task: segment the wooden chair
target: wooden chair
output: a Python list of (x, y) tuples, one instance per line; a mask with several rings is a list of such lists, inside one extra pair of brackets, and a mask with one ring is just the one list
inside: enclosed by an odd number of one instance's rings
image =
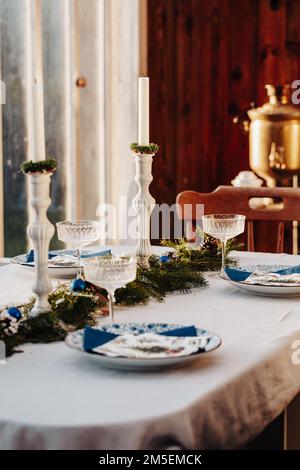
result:
[[(191, 234), (195, 234), (193, 226), (197, 216), (196, 209), (198, 205), (203, 205), (203, 213), (208, 214), (218, 213), (229, 214), (241, 214), (246, 216), (247, 222), (247, 251), (254, 251), (254, 234), (253, 221), (278, 221), (276, 252), (283, 252), (284, 246), (284, 222), (300, 221), (300, 189), (288, 188), (238, 188), (230, 186), (219, 186), (216, 190), (211, 193), (201, 193), (194, 191), (183, 191), (177, 197), (177, 209), (179, 219), (186, 223), (186, 233)], [(258, 207), (254, 207), (253, 202), (253, 198), (272, 198), (275, 203), (268, 205), (262, 205)]]

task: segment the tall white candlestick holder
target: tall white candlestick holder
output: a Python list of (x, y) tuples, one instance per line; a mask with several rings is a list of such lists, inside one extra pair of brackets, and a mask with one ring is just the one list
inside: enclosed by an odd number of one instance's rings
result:
[(152, 163), (154, 154), (149, 154), (135, 153), (135, 161), (136, 169), (135, 180), (138, 185), (138, 192), (133, 201), (133, 206), (137, 215), (137, 227), (138, 237), (136, 249), (136, 255), (141, 258), (148, 258), (152, 253), (152, 249), (150, 241), (150, 218), (155, 205), (155, 200), (149, 192), (149, 186), (153, 179), (152, 172)]
[(30, 204), (35, 213), (33, 222), (28, 226), (27, 231), (28, 235), (32, 239), (34, 248), (34, 255), (35, 277), (32, 289), (36, 299), (35, 303), (30, 312), (30, 317), (35, 317), (40, 314), (51, 310), (48, 298), (52, 288), (52, 284), (49, 277), (48, 268), (48, 255), (49, 245), (54, 233), (54, 228), (47, 218), (47, 211), (51, 203), (49, 194), (50, 190), (50, 183), (52, 172), (46, 173), (34, 173), (28, 174), (30, 181)]

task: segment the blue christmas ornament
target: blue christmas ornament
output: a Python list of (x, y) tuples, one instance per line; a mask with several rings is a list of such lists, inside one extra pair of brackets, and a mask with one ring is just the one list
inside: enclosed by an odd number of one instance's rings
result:
[(160, 256), (159, 260), (161, 263), (165, 263), (169, 261), (170, 259), (170, 257), (166, 255), (162, 255), (164, 256)]
[(70, 290), (74, 292), (77, 292), (84, 291), (86, 287), (86, 284), (84, 280), (80, 278), (77, 278), (72, 281), (70, 285)]
[(22, 314), (20, 310), (16, 307), (11, 307), (7, 309), (8, 314), (12, 317), (13, 317), (18, 321), (22, 318)]

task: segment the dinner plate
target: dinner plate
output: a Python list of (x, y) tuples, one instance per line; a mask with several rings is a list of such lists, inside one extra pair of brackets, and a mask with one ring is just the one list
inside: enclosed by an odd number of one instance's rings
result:
[[(51, 265), (51, 260), (49, 260), (49, 273), (50, 277), (57, 278), (72, 278), (76, 277), (77, 273), (77, 268), (76, 264), (71, 266)], [(135, 253), (135, 246), (123, 246), (111, 246), (95, 247), (85, 248), (85, 252), (98, 250), (97, 251), (110, 249), (114, 255), (119, 255), (131, 253)], [(11, 258), (11, 263), (16, 265), (23, 269), (33, 272), (34, 268), (34, 263), (26, 263), (27, 254), (22, 254)], [(167, 247), (153, 246), (153, 254), (160, 255), (173, 251), (173, 249)], [(51, 250), (51, 253), (61, 255), (69, 250)]]
[[(198, 358), (201, 354), (212, 351), (219, 347), (221, 343), (220, 337), (215, 334), (204, 329), (196, 327), (197, 336), (203, 340), (202, 349), (190, 355), (177, 357), (157, 358), (139, 358), (117, 357), (111, 357), (96, 353), (86, 352), (83, 347), (83, 340), (84, 330), (80, 330), (71, 333), (66, 337), (65, 342), (69, 347), (78, 351), (92, 360), (97, 361), (99, 365), (107, 368), (111, 368), (121, 370), (134, 370), (141, 371), (162, 369), (190, 363)], [(100, 330), (120, 335), (129, 333), (136, 335), (147, 333), (161, 333), (184, 327), (187, 325), (172, 324), (168, 323), (115, 323), (94, 327)]]
[[(269, 297), (300, 297), (300, 287), (298, 286), (286, 285), (288, 286), (270, 286), (254, 284), (249, 284), (244, 281), (234, 281), (222, 275), (221, 274), (221, 278), (228, 282), (233, 286), (243, 291), (248, 292), (252, 294)], [(250, 265), (238, 267), (241, 271), (245, 271), (252, 272), (256, 270), (266, 272), (273, 272), (291, 267), (287, 265), (264, 265), (260, 264), (258, 265)]]
[[(51, 265), (51, 260), (50, 259), (49, 268), (49, 273), (50, 277), (61, 278), (71, 278), (76, 277), (77, 273), (77, 268), (76, 264), (71, 266), (55, 265)], [(26, 263), (27, 254), (22, 254), (17, 256), (16, 256), (11, 259), (11, 263), (12, 263), (28, 271), (34, 271), (34, 262), (30, 263)], [(58, 255), (58, 256), (64, 254), (65, 250), (50, 251)]]

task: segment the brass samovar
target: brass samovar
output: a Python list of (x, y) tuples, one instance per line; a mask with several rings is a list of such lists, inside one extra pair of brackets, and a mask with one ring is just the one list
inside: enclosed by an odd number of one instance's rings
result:
[(272, 85), (266, 85), (267, 93), (269, 97), (269, 101), (260, 107), (248, 110), (248, 115), (250, 119), (249, 132), (250, 155), (249, 156), (250, 166), (253, 171), (266, 180), (268, 186), (282, 185), (284, 180), (287, 180), (294, 175), (300, 174), (300, 109), (293, 105), (289, 99), (289, 86), (285, 85), (274, 86)]

